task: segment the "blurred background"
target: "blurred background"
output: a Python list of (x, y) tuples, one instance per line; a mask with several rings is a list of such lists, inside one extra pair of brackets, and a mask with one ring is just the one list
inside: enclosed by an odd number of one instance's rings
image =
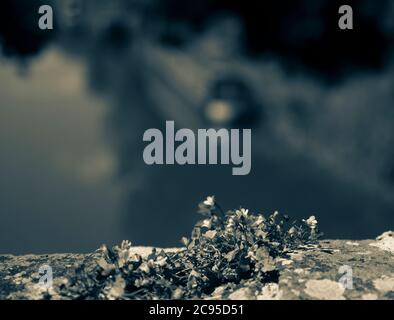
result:
[[(276, 209), (297, 219), (315, 214), (327, 238), (373, 238), (394, 226), (394, 0), (364, 0), (354, 1), (318, 0), (240, 2), (235, 0), (192, 1), (174, 0), (2, 0), (0, 18), (0, 253), (84, 252), (95, 250), (101, 243), (114, 244), (126, 238), (138, 245), (177, 246), (182, 235), (188, 235), (197, 218), (196, 206), (205, 196), (214, 194), (225, 209), (243, 206), (254, 212), (269, 214)], [(174, 120), (177, 128), (252, 128), (252, 170), (248, 176), (232, 176), (229, 166), (146, 166), (142, 160), (144, 131), (149, 128), (164, 128), (166, 120)], [(38, 7), (45, 3), (54, 8), (54, 30), (38, 29)], [(354, 13), (354, 30), (340, 30), (338, 8), (344, 4), (352, 5)]]

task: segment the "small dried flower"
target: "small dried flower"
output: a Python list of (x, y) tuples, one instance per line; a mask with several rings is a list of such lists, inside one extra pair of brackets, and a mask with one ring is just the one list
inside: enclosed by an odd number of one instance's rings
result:
[(216, 208), (215, 196), (208, 196), (204, 201), (199, 204), (199, 211), (197, 211), (201, 214), (211, 216)]
[(260, 214), (254, 222), (254, 226), (258, 226), (264, 223), (265, 222), (265, 218), (261, 215)]
[(305, 221), (308, 226), (312, 229), (315, 229), (317, 227), (317, 223), (318, 223), (315, 217), (316, 216), (311, 216)]
[(186, 248), (188, 246), (190, 242), (188, 238), (186, 237), (182, 237), (181, 242)]
[(204, 219), (202, 222), (202, 223), (201, 227), (205, 227), (209, 229), (212, 227), (212, 221), (209, 219)]
[(204, 202), (202, 203), (207, 206), (214, 207), (215, 205), (215, 196), (208, 196)]

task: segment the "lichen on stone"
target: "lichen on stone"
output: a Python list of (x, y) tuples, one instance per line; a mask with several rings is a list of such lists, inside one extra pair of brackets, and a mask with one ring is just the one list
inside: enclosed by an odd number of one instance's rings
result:
[(343, 294), (345, 289), (340, 283), (326, 279), (321, 280), (308, 280), (305, 285), (305, 293), (315, 299), (324, 300), (344, 300)]
[(394, 254), (394, 232), (392, 231), (388, 231), (386, 232), (385, 232), (376, 238), (376, 239), (377, 240), (369, 245), (373, 246), (380, 248), (382, 250), (388, 251)]

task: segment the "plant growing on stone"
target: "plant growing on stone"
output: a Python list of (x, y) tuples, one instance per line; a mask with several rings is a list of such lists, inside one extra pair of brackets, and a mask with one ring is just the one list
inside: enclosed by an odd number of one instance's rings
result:
[(182, 238), (183, 248), (175, 252), (153, 249), (150, 255), (143, 257), (133, 252), (131, 242), (125, 241), (111, 249), (103, 245), (98, 251), (97, 266), (87, 272), (82, 266), (60, 294), (64, 294), (72, 298), (115, 299), (179, 299), (202, 298), (221, 286), (231, 287), (252, 279), (255, 283), (256, 288), (261, 288), (266, 282), (277, 282), (280, 268), (279, 260), (285, 258), (289, 252), (302, 246), (315, 243), (320, 235), (317, 226), (317, 222), (314, 216), (306, 220), (291, 223), (289, 217), (276, 212), (266, 217), (261, 214), (253, 214), (243, 208), (224, 212), (213, 195), (199, 204), (199, 212), (203, 218), (196, 223), (189, 238)]

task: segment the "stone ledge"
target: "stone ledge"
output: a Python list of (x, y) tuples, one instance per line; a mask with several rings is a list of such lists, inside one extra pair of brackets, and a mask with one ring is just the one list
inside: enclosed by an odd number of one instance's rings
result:
[[(248, 286), (248, 282), (236, 287), (231, 293), (223, 295), (224, 288), (219, 287), (206, 299), (289, 299), (293, 300), (304, 299), (394, 299), (394, 232), (386, 232), (375, 240), (350, 241), (346, 240), (321, 240), (318, 247), (304, 248), (292, 253), (288, 259), (283, 259), (278, 283), (268, 283), (261, 292), (253, 292), (253, 286)], [(41, 265), (49, 265), (53, 268), (54, 288), (63, 284), (81, 262), (89, 269), (95, 265), (96, 254), (50, 254), (48, 255), (26, 255), (22, 256), (6, 255), (0, 255), (0, 299), (40, 299), (44, 298), (42, 287), (38, 284), (40, 276), (39, 269)], [(343, 275), (343, 270), (353, 277), (353, 289), (346, 288), (338, 282)], [(135, 247), (135, 252), (144, 255), (151, 253), (152, 247)], [(175, 248), (166, 250), (180, 250)]]

